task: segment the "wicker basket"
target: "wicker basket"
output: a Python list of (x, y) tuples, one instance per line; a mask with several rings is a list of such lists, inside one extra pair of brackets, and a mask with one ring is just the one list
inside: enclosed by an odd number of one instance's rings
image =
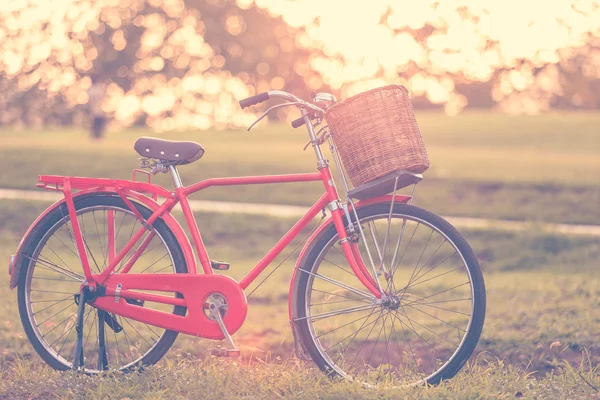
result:
[(417, 125), (412, 105), (406, 88), (402, 86), (390, 85), (361, 93), (331, 107), (326, 113), (326, 119), (335, 143), (347, 173), (355, 188), (398, 171), (408, 171), (419, 175), (429, 168), (429, 161), (421, 134)]

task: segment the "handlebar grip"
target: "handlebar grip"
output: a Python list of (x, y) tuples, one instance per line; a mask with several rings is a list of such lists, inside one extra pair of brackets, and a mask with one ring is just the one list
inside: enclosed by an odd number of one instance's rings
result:
[(298, 128), (304, 125), (305, 125), (305, 121), (303, 116), (297, 119), (293, 120), (291, 124), (293, 128)]
[(258, 94), (245, 99), (239, 101), (239, 103), (242, 109), (265, 101), (269, 99), (269, 94), (268, 92), (265, 92)]

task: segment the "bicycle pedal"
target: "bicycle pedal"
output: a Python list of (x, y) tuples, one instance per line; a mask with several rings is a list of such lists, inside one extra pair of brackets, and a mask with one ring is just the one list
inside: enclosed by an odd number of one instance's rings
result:
[(220, 270), (224, 271), (225, 270), (229, 270), (230, 266), (230, 264), (228, 263), (217, 261), (215, 261), (211, 260), (211, 267), (216, 270)]
[(235, 358), (233, 357), (238, 357), (242, 354), (241, 353), (239, 349), (232, 349), (214, 348), (216, 349), (212, 349), (211, 353), (213, 356), (220, 357), (230, 357)]

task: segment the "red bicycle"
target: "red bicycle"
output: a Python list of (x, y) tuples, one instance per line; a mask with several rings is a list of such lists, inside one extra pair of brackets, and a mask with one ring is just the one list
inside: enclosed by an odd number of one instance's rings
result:
[[(324, 110), (336, 101), (332, 95), (318, 94), (311, 104), (285, 92), (271, 91), (240, 101), (243, 108), (274, 98), (287, 100), (267, 110), (255, 123), (277, 107), (296, 106), (303, 116), (292, 124), (297, 127), (305, 124), (317, 159), (318, 172), (268, 176), (254, 176), (208, 179), (184, 188), (176, 167), (199, 160), (205, 152), (201, 145), (191, 142), (177, 142), (141, 137), (134, 148), (142, 157), (142, 166), (154, 173), (169, 173), (175, 186), (172, 191), (151, 183), (148, 171), (135, 170), (133, 181), (40, 175), (38, 187), (64, 192), (64, 198), (48, 208), (31, 226), (10, 261), (10, 288), (18, 287), (19, 311), (26, 334), (40, 357), (55, 369), (96, 373), (107, 369), (130, 370), (159, 361), (181, 333), (217, 340), (227, 339), (228, 348), (218, 350), (219, 355), (240, 355), (231, 336), (242, 326), (248, 309), (244, 291), (267, 266), (321, 211), (329, 210), (330, 218), (321, 220), (302, 248), (291, 281), (289, 292), (289, 317), (299, 358), (312, 359), (325, 373), (374, 384), (391, 375), (407, 383), (435, 383), (453, 376), (470, 357), (481, 334), (485, 312), (485, 287), (477, 259), (464, 238), (445, 219), (410, 204), (412, 197), (396, 194), (398, 189), (418, 182), (422, 176), (402, 171), (394, 177), (391, 195), (367, 197), (361, 188), (350, 190), (342, 172), (345, 200), (341, 200), (320, 145), (328, 143), (339, 171), (343, 169), (334, 143), (323, 123)], [(322, 181), (325, 192), (307, 212), (273, 247), (240, 282), (213, 270), (227, 270), (229, 265), (209, 258), (187, 196), (208, 187), (310, 181)], [(186, 234), (170, 212), (180, 203), (196, 253)], [(148, 174), (146, 182), (134, 180), (140, 172)]]

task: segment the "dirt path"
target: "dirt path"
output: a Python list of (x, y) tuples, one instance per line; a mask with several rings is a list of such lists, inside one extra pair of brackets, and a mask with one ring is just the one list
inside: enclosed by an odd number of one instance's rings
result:
[[(516, 232), (534, 229), (547, 232), (570, 235), (593, 236), (600, 237), (600, 226), (594, 225), (584, 225), (539, 223), (479, 218), (461, 217), (443, 217), (458, 228), (481, 230), (496, 230)], [(244, 203), (198, 200), (189, 200), (192, 210), (197, 211), (223, 213), (239, 213), (280, 217), (298, 218), (306, 213), (309, 207), (268, 204)], [(38, 191), (7, 189), (0, 189), (0, 200), (19, 200), (53, 202), (63, 197), (60, 193), (48, 191)]]

